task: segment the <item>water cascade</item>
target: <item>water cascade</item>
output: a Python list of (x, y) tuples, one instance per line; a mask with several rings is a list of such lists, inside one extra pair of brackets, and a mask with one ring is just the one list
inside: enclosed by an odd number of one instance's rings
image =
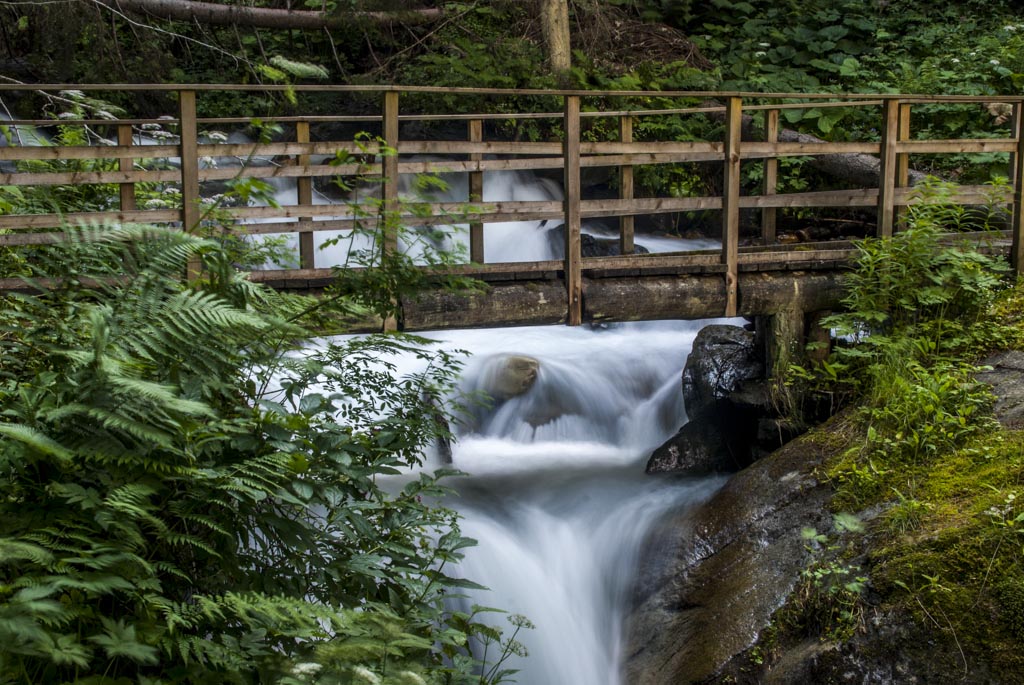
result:
[(537, 627), (519, 634), (530, 656), (515, 663), (522, 685), (619, 684), (621, 634), (639, 547), (647, 530), (667, 510), (699, 502), (721, 485), (721, 479), (678, 480), (650, 478), (643, 473), (646, 456), (685, 420), (680, 393), (680, 370), (700, 323), (662, 322), (613, 326), (602, 330), (555, 328), (445, 332), (432, 336), (473, 352), (463, 375), (463, 387), (478, 388), (490, 365), (512, 353), (538, 360), (537, 378), (525, 393), (499, 402), (473, 415), (453, 451), (453, 465), (471, 475), (458, 481), (460, 497), (453, 505), (464, 515), (463, 532), (480, 543), (468, 552), (461, 572), (491, 589), (474, 595), (472, 601), (526, 615)]
[[(471, 408), (460, 425), (452, 456), (453, 466), (469, 475), (456, 481), (459, 496), (450, 504), (463, 514), (462, 532), (480, 543), (468, 551), (460, 573), (491, 589), (474, 593), (468, 601), (525, 615), (537, 628), (518, 634), (530, 655), (505, 666), (521, 669), (516, 681), (524, 685), (619, 685), (623, 620), (628, 607), (637, 557), (646, 532), (666, 511), (703, 501), (723, 482), (720, 478), (677, 480), (644, 476), (645, 458), (686, 420), (680, 385), (681, 371), (695, 334), (707, 322), (653, 322), (588, 328), (548, 327), (438, 332), (428, 336), (444, 347), (470, 350), (460, 390), (494, 395), (493, 404)], [(557, 259), (558, 221), (490, 224), (485, 229), (486, 261)], [(561, 188), (519, 172), (487, 173), (484, 200), (560, 200)], [(717, 243), (637, 236), (637, 243), (653, 251), (709, 248)], [(501, 388), (500, 374), (510, 360), (519, 360), (526, 374), (511, 391)], [(345, 257), (340, 243), (317, 254), (317, 266), (341, 263)], [(444, 200), (465, 200), (465, 177), (452, 176)], [(465, 227), (445, 227), (448, 244), (464, 241)], [(510, 632), (511, 628), (499, 614), (488, 620)], [(606, 230), (597, 224), (583, 229), (600, 237)]]

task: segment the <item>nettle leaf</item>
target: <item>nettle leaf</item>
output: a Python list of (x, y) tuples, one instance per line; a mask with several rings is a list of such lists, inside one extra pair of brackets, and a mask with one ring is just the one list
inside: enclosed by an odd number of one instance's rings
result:
[(114, 621), (101, 616), (101, 622), (104, 628), (103, 634), (91, 636), (86, 639), (102, 648), (109, 658), (124, 658), (139, 663), (152, 665), (158, 663), (158, 653), (156, 648), (139, 642), (137, 638), (136, 627), (127, 624), (122, 620)]

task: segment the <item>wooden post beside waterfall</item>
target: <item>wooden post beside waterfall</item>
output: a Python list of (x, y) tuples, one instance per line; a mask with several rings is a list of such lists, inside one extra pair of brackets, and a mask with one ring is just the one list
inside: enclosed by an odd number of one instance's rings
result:
[[(911, 103), (899, 104), (897, 132), (897, 141), (901, 142), (911, 139)], [(896, 188), (906, 188), (909, 184), (909, 153), (901, 152), (896, 155)], [(894, 209), (894, 230), (898, 229), (899, 225), (905, 222), (906, 205), (900, 205)]]
[[(619, 218), (620, 230), (620, 241), (619, 250), (622, 255), (634, 253), (634, 215), (625, 215)], [(619, 198), (628, 202), (634, 198), (634, 171), (632, 165), (620, 165), (619, 170)], [(633, 118), (627, 114), (620, 117), (619, 122), (619, 138), (621, 143), (633, 143)]]
[[(129, 182), (119, 184), (119, 201), (121, 212), (136, 210), (136, 204), (135, 187), (134, 183)], [(133, 132), (131, 124), (118, 124), (117, 131), (118, 145), (128, 147), (133, 146)], [(124, 172), (132, 172), (134, 169), (134, 159), (130, 157), (123, 157), (118, 159), (118, 170)]]
[(1011, 172), (1013, 180), (1013, 201), (1011, 231), (1012, 239), (1010, 255), (1010, 262), (1017, 276), (1024, 275), (1024, 103), (1018, 102), (1014, 108), (1014, 123), (1013, 134), (1016, 139), (1016, 148), (1011, 160)]
[[(299, 245), (300, 265), (302, 269), (315, 269), (315, 256), (314, 235), (312, 231), (299, 232)], [(300, 206), (309, 206), (313, 204), (313, 185), (312, 178), (308, 176), (300, 176), (297, 180), (297, 201)], [(308, 121), (298, 121), (296, 125), (296, 142), (303, 143), (310, 143), (310, 127)], [(308, 167), (310, 163), (310, 154), (301, 154), (296, 157), (296, 163), (301, 167)], [(299, 222), (312, 222), (314, 217), (300, 217)]]
[(581, 325), (582, 319), (581, 198), (580, 157), (580, 96), (567, 95), (564, 101), (564, 132), (563, 151), (564, 173), (564, 217), (565, 247), (564, 268), (567, 293), (567, 324), (573, 326)]
[[(483, 264), (485, 260), (484, 255), (484, 245), (483, 222), (470, 223), (470, 261), (474, 263)], [(483, 172), (479, 170), (469, 172), (469, 202), (482, 202), (483, 196)], [(479, 119), (471, 119), (468, 125), (469, 140), (473, 143), (483, 143), (483, 121)], [(480, 152), (470, 153), (470, 161), (480, 162), (484, 157)]]
[[(393, 253), (398, 250), (399, 178), (399, 158), (398, 154), (399, 136), (399, 91), (388, 91), (384, 93), (383, 108), (383, 137), (386, 148), (382, 155), (382, 195), (383, 203), (382, 222), (377, 229), (383, 231), (381, 247), (382, 259), (389, 253)], [(398, 327), (396, 317), (390, 316), (383, 321), (383, 331), (395, 331)]]
[[(779, 162), (777, 157), (765, 158), (762, 194), (766, 196), (777, 194)], [(777, 210), (773, 207), (766, 207), (761, 210), (762, 237), (765, 244), (770, 245), (776, 241), (777, 231)], [(774, 144), (778, 142), (780, 119), (780, 110), (772, 109), (765, 112), (765, 134), (766, 142)]]
[(725, 277), (726, 303), (724, 315), (728, 317), (736, 316), (738, 309), (738, 258), (739, 226), (740, 174), (741, 161), (740, 150), (742, 115), (742, 100), (738, 97), (729, 97), (726, 106), (726, 129), (724, 149), (724, 176), (722, 206), (722, 221), (723, 229), (721, 262), (725, 265)]
[[(196, 98), (196, 92), (191, 90), (179, 91), (180, 150), (180, 166), (182, 209), (182, 227), (184, 231), (191, 232), (199, 229), (200, 215), (200, 204), (198, 154), (198, 140)], [(201, 261), (194, 256), (188, 262), (186, 275), (189, 280), (197, 277), (201, 272)]]
[(892, 237), (894, 228), (895, 193), (897, 174), (897, 146), (899, 135), (899, 101), (895, 99), (886, 99), (883, 106), (883, 119), (880, 152), (879, 186), (877, 210), (877, 236), (883, 238)]

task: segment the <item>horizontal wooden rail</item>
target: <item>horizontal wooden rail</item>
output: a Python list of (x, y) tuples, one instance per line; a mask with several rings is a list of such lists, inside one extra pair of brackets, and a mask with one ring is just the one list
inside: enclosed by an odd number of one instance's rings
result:
[[(257, 281), (316, 283), (330, 279), (330, 270), (314, 269), (315, 232), (361, 229), (386, 231), (385, 250), (398, 249), (391, 221), (380, 221), (384, 213), (408, 226), (464, 225), (474, 260), (482, 263), (488, 224), (522, 221), (560, 221), (567, 225), (564, 261), (466, 265), (461, 271), (487, 279), (564, 279), (568, 322), (580, 322), (583, 276), (656, 272), (713, 274), (723, 282), (722, 313), (741, 311), (740, 272), (837, 266), (854, 256), (851, 246), (835, 242), (793, 250), (775, 241), (785, 209), (876, 208), (879, 236), (897, 231), (908, 207), (925, 200), (907, 183), (913, 156), (998, 153), (1011, 156), (1013, 187), (963, 186), (950, 191), (943, 200), (968, 205), (1001, 204), (1012, 214), (1011, 255), (1019, 273), (1024, 261), (1024, 232), (1021, 112), (1024, 96), (940, 96), (918, 95), (600, 91), (310, 85), (287, 87), (297, 93), (360, 93), (381, 99), (380, 113), (266, 116), (261, 119), (281, 125), (281, 139), (270, 142), (219, 142), (202, 131), (248, 124), (248, 116), (201, 117), (204, 92), (283, 92), (286, 87), (126, 84), (73, 86), (0, 84), (0, 93), (15, 90), (147, 91), (178, 96), (179, 110), (172, 118), (17, 119), (7, 126), (85, 126), (108, 137), (96, 145), (0, 147), (0, 185), (27, 188), (93, 184), (117, 186), (107, 211), (0, 216), (0, 246), (45, 245), (63, 238), (65, 226), (106, 222), (165, 223), (193, 231), (212, 220), (199, 200), (234, 180), (257, 179), (296, 185), (295, 201), (284, 206), (216, 207), (217, 229), (239, 235), (292, 234), (299, 240), (302, 269), (255, 273)], [(633, 254), (636, 217), (689, 213), (718, 212), (722, 222), (722, 248), (711, 251), (667, 255)], [(928, 105), (962, 106), (994, 102), (1010, 104), (1018, 114), (1012, 134), (993, 126), (993, 138), (953, 140), (914, 139), (912, 107)], [(879, 182), (873, 187), (787, 192), (784, 158), (857, 155), (877, 158)], [(783, 135), (779, 125), (782, 110), (838, 109), (873, 119), (881, 139), (828, 142)], [(531, 98), (547, 105), (562, 101), (564, 110), (445, 114), (401, 109), (402, 96), (436, 94)], [(517, 171), (558, 172), (564, 180), (565, 199), (483, 202), (486, 174)], [(641, 197), (640, 175), (653, 165), (681, 165), (681, 176), (706, 179), (708, 174), (721, 174), (718, 195)], [(470, 202), (432, 201), (400, 190), (401, 175), (468, 174)], [(655, 117), (708, 117), (725, 131), (715, 140), (651, 140), (644, 120)], [(618, 219), (620, 257), (582, 258), (581, 221)], [(488, 121), (553, 120), (549, 139), (522, 141), (487, 139), (501, 128)], [(315, 191), (338, 179), (363, 186), (346, 204), (317, 204)], [(331, 124), (364, 124), (375, 136), (364, 141), (326, 140)], [(613, 181), (607, 200), (583, 195), (582, 178), (592, 170)], [(761, 245), (741, 246), (741, 228), (751, 215), (762, 217)], [(760, 194), (746, 194), (742, 174), (749, 164), (764, 169)], [(411, 127), (404, 123), (465, 121), (459, 139), (442, 139), (451, 127)], [(173, 133), (156, 142), (143, 138), (155, 124)], [(411, 139), (408, 131), (434, 131)]]

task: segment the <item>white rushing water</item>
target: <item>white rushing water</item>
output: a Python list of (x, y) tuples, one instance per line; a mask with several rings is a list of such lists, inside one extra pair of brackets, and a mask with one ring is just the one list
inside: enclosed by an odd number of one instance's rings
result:
[(472, 601), (526, 615), (537, 628), (519, 634), (530, 656), (515, 663), (522, 685), (620, 684), (622, 634), (639, 548), (647, 530), (666, 510), (692, 504), (709, 496), (722, 482), (718, 479), (681, 480), (644, 476), (646, 456), (684, 422), (679, 375), (700, 323), (662, 322), (613, 326), (600, 330), (557, 328), (446, 332), (432, 336), (473, 352), (463, 377), (463, 387), (474, 389), (493, 361), (507, 354), (528, 355), (540, 361), (538, 379), (527, 392), (481, 412), (453, 448), (453, 466), (471, 475), (458, 481), (460, 497), (454, 505), (464, 517), (463, 532), (480, 543), (468, 551), (460, 572), (491, 590), (473, 594)]
[[(673, 322), (608, 325), (597, 328), (542, 327), (438, 332), (426, 335), (445, 347), (470, 351), (461, 382), (463, 392), (487, 390), (496, 370), (510, 355), (531, 357), (539, 362), (536, 380), (526, 393), (472, 409), (459, 429), (452, 456), (453, 466), (469, 475), (457, 479), (458, 498), (448, 504), (462, 513), (462, 532), (480, 543), (468, 551), (458, 573), (490, 589), (472, 593), (468, 601), (525, 616), (537, 627), (518, 634), (530, 655), (504, 665), (521, 670), (515, 679), (522, 685), (620, 685), (624, 624), (641, 544), (647, 531), (667, 511), (705, 500), (723, 481), (717, 478), (683, 480), (643, 475), (647, 456), (686, 421), (681, 394), (681, 372), (696, 332), (707, 322)], [(561, 239), (558, 221), (488, 224), (485, 228), (486, 262), (554, 259)], [(485, 174), (484, 200), (560, 200), (562, 191), (555, 184), (516, 171)], [(638, 235), (636, 243), (654, 251), (709, 248), (719, 243)], [(347, 240), (317, 253), (317, 267), (344, 263)], [(466, 226), (443, 227), (445, 236), (433, 244), (441, 249), (465, 242)], [(441, 200), (465, 200), (465, 177), (451, 176)], [(594, 223), (583, 230), (602, 237), (612, 235), (606, 228)], [(497, 614), (483, 617), (510, 633), (512, 628)], [(281, 204), (294, 202), (294, 189), (281, 189)], [(319, 240), (338, 235), (327, 231)]]
[[(495, 370), (510, 355), (526, 355), (539, 361), (537, 379), (526, 393), (471, 412), (453, 449), (453, 466), (470, 475), (458, 480), (459, 499), (451, 503), (463, 516), (462, 533), (479, 541), (468, 553), (459, 573), (491, 590), (473, 593), (469, 601), (524, 615), (537, 627), (518, 634), (530, 654), (508, 665), (521, 670), (515, 679), (523, 685), (620, 685), (624, 625), (638, 556), (646, 532), (667, 511), (706, 499), (721, 483), (721, 479), (681, 480), (644, 476), (646, 457), (686, 421), (679, 378), (694, 337), (705, 322), (652, 322), (591, 328), (545, 327), (441, 332), (429, 335), (447, 347), (471, 351), (461, 382), (464, 391), (486, 390)], [(487, 262), (555, 259), (561, 237), (559, 221), (487, 224), (484, 236)], [(561, 188), (523, 173), (486, 173), (483, 197), (487, 200), (561, 200)], [(639, 235), (636, 242), (654, 252), (715, 247), (719, 243)], [(465, 200), (465, 177), (453, 176), (441, 200)], [(445, 227), (444, 247), (465, 241), (465, 226)], [(335, 246), (317, 256), (317, 265), (340, 263), (345, 257)], [(583, 230), (599, 237), (613, 237), (601, 224), (587, 224)], [(510, 633), (511, 627), (498, 615), (487, 618)]]

